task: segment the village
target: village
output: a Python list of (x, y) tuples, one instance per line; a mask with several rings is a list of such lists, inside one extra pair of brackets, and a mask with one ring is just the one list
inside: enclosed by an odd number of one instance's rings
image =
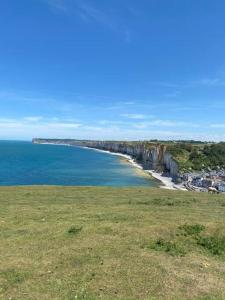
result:
[(182, 176), (182, 180), (184, 185), (188, 190), (204, 192), (221, 193), (225, 193), (225, 172), (224, 168), (219, 170), (214, 170), (202, 171), (191, 173), (184, 173)]

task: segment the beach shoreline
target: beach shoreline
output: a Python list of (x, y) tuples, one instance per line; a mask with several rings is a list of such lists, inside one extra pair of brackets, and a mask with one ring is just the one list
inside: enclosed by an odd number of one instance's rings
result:
[(130, 164), (139, 169), (143, 171), (145, 174), (150, 175), (155, 179), (159, 181), (160, 183), (159, 188), (173, 190), (180, 190), (187, 191), (187, 189), (181, 184), (176, 184), (173, 182), (171, 177), (164, 176), (154, 170), (147, 170), (143, 168), (141, 164), (137, 163), (135, 159), (133, 159), (130, 155), (116, 152), (113, 152), (108, 150), (104, 150), (96, 148), (84, 146), (76, 146), (68, 144), (47, 143), (43, 143), (41, 144), (50, 145), (67, 146), (83, 148), (84, 149), (91, 150), (99, 152), (106, 153), (111, 155), (118, 156), (122, 158), (127, 160)]
[(112, 152), (108, 150), (104, 150), (96, 148), (88, 147), (81, 147), (82, 148), (88, 149), (96, 151), (113, 155), (122, 157), (123, 158), (129, 160), (127, 161), (133, 165), (133, 166), (142, 170), (149, 175), (149, 174), (154, 178), (156, 179), (161, 183), (159, 187), (164, 189), (175, 190), (180, 190), (187, 191), (184, 186), (176, 184), (173, 182), (171, 177), (167, 177), (153, 170), (146, 170), (139, 164), (129, 155), (116, 152)]

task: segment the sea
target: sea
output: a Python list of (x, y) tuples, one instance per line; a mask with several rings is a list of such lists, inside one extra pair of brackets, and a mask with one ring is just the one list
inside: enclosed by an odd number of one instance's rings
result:
[(31, 142), (13, 141), (0, 141), (0, 186), (28, 185), (51, 185), (74, 186), (112, 186), (116, 187), (129, 186), (141, 186), (154, 187), (158, 185), (157, 181), (153, 179), (119, 156), (113, 155), (107, 153), (79, 147), (73, 147), (61, 145), (37, 144), (32, 144)]

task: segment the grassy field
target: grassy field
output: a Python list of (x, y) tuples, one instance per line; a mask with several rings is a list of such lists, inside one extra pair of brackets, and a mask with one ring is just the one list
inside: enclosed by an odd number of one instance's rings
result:
[(205, 299), (225, 299), (225, 196), (145, 188), (118, 188), (12, 187), (0, 189), (0, 299), (22, 300), (81, 299), (93, 300), (98, 299)]

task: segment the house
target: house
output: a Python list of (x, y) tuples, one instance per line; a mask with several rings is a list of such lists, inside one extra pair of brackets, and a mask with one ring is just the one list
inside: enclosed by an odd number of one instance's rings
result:
[(225, 182), (221, 182), (223, 183), (219, 183), (218, 186), (218, 190), (221, 192), (225, 192)]
[(193, 185), (198, 187), (202, 187), (202, 182), (203, 178), (201, 177), (195, 177), (194, 179), (193, 177), (192, 184)]
[(183, 180), (189, 182), (193, 181), (192, 180), (192, 178), (191, 174), (187, 173), (184, 173), (183, 176)]
[(212, 187), (214, 185), (214, 181), (210, 179), (203, 179), (202, 182), (202, 187), (207, 188)]

